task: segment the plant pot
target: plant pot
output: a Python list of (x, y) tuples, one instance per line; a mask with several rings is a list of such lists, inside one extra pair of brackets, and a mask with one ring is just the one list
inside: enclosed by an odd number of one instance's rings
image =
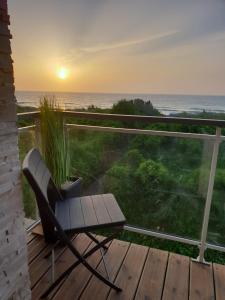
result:
[(60, 191), (64, 199), (68, 198), (79, 197), (80, 197), (81, 193), (81, 186), (82, 178), (72, 177), (70, 177), (65, 183), (61, 185)]

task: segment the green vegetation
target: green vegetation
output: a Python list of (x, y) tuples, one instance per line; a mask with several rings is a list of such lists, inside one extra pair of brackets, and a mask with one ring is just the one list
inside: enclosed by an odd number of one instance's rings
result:
[[(27, 181), (23, 175), (22, 177), (22, 181), (23, 197), (23, 201), (25, 213), (26, 216), (30, 218), (35, 219), (36, 217), (36, 209), (35, 198), (33, 193)], [(26, 153), (33, 147), (35, 146), (35, 134), (33, 130), (23, 132), (19, 134), (19, 142), (20, 158), (21, 163), (25, 157)], [(23, 123), (27, 121), (22, 120), (23, 125), (19, 125), (21, 126), (25, 126), (27, 125)]]
[[(195, 239), (199, 239), (200, 235), (209, 174), (212, 151), (212, 143), (208, 141), (166, 137), (113, 133), (93, 132), (84, 130), (70, 129), (68, 133), (70, 160), (70, 175), (83, 177), (84, 181), (83, 194), (89, 194), (109, 192), (114, 194), (127, 218), (129, 224), (141, 227), (170, 233)], [(208, 241), (225, 245), (224, 233), (225, 229), (225, 211), (223, 202), (225, 189), (225, 142), (220, 144), (220, 151), (209, 228)], [(93, 121), (68, 118), (67, 123), (85, 124), (118, 127), (123, 127), (199, 133), (215, 134), (215, 128), (206, 126), (196, 126), (173, 124), (147, 124), (139, 122), (134, 123), (114, 121)], [(124, 232), (120, 237), (124, 239), (146, 245), (196, 257), (198, 252), (198, 248), (179, 243), (156, 239), (147, 236)], [(140, 99), (127, 101), (123, 99), (110, 109), (104, 110), (91, 106), (87, 111), (124, 114), (161, 115), (149, 102), (145, 102)], [(214, 261), (225, 263), (225, 256), (219, 252), (207, 251), (207, 259)], [(215, 114), (202, 113), (193, 117), (208, 118), (216, 118)], [(179, 116), (192, 117), (192, 115), (183, 114)], [(220, 119), (225, 119), (225, 115), (220, 114)]]

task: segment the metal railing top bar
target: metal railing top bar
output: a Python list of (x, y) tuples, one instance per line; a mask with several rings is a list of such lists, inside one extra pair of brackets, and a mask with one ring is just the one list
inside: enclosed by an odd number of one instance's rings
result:
[[(64, 116), (73, 117), (85, 119), (96, 120), (110, 120), (129, 121), (133, 122), (135, 121), (139, 121), (147, 123), (164, 123), (177, 124), (198, 125), (212, 126), (221, 127), (225, 127), (225, 120), (209, 119), (190, 118), (174, 117), (155, 116), (135, 115), (110, 114), (102, 113), (81, 112), (77, 111), (63, 111)], [(33, 117), (38, 117), (40, 113), (37, 111), (28, 112), (19, 113), (16, 115), (20, 118)]]
[(198, 246), (200, 245), (200, 241), (182, 237), (171, 234), (165, 233), (147, 229), (142, 228), (134, 226), (132, 226), (128, 224), (129, 225), (125, 225), (124, 228), (125, 230), (140, 234), (142, 234), (157, 238), (169, 240), (179, 242), (186, 244)]
[(63, 115), (64, 114), (69, 117), (83, 118), (87, 119), (96, 120), (110, 120), (131, 121), (131, 122), (138, 121), (150, 123), (168, 123), (194, 125), (204, 125), (220, 127), (225, 127), (225, 120), (207, 119), (191, 118), (169, 117), (155, 116), (133, 115), (110, 114), (100, 113), (95, 113), (68, 111), (63, 111)]
[(18, 128), (19, 132), (23, 132), (28, 131), (31, 129), (37, 128), (36, 127), (36, 125), (29, 125), (31, 126), (27, 126)]
[(17, 113), (18, 118), (26, 118), (35, 117), (39, 117), (40, 113), (39, 111), (31, 111), (33, 112), (29, 112)]
[(27, 228), (26, 229), (27, 234), (28, 233), (32, 232), (32, 231), (37, 225), (41, 224), (41, 222), (40, 217), (39, 219), (35, 221)]
[[(133, 134), (140, 134), (154, 136), (163, 136), (170, 137), (189, 138), (194, 139), (211, 140), (216, 140), (217, 136), (216, 135), (202, 134), (193, 133), (173, 132), (167, 131), (147, 130), (139, 129), (121, 128), (113, 127), (97, 126), (87, 125), (71, 124), (67, 124), (65, 125), (69, 128), (75, 128), (79, 130), (86, 130), (104, 132), (109, 132)], [(221, 140), (225, 140), (225, 136), (221, 136), (220, 138)]]
[[(147, 229), (142, 228), (134, 226), (132, 226), (128, 224), (124, 228), (125, 230), (136, 233), (141, 234), (147, 235), (152, 237), (161, 239), (173, 241), (182, 243), (186, 244), (200, 247), (201, 245), (201, 241), (199, 240), (192, 239), (179, 236), (172, 234), (165, 233)], [(203, 245), (205, 245), (205, 250), (207, 249), (220, 251), (221, 252), (225, 252), (225, 247), (223, 246), (210, 243), (207, 242)]]
[[(174, 235), (172, 234), (164, 233), (146, 229), (136, 227), (136, 226), (127, 225), (123, 228), (127, 231), (133, 232), (135, 233), (142, 234), (161, 239), (163, 239), (178, 242), (199, 247), (200, 245), (200, 240), (196, 240), (179, 236)], [(225, 252), (225, 247), (219, 245), (208, 243), (205, 244), (206, 249), (216, 250), (221, 252)], [(34, 228), (41, 223), (40, 218), (33, 223), (33, 224), (29, 226), (26, 230), (27, 233), (31, 233)]]
[[(146, 130), (141, 129), (121, 128), (112, 127), (98, 126), (87, 125), (73, 124), (65, 124), (67, 128), (75, 128), (79, 130), (85, 130), (101, 132), (121, 133), (126, 134), (140, 134), (152, 136), (177, 137), (180, 138), (201, 139), (199, 140), (210, 140), (212, 141), (217, 139), (216, 135), (202, 134), (193, 133), (173, 132), (168, 131)], [(30, 126), (20, 127), (18, 128), (19, 132), (25, 132), (36, 128), (36, 125), (28, 125)], [(220, 139), (221, 141), (225, 141), (225, 136), (220, 135)]]

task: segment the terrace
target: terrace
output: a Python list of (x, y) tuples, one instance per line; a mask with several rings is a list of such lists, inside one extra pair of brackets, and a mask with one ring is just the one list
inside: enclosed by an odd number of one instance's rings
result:
[[(225, 266), (216, 263), (207, 265), (195, 262), (189, 257), (181, 255), (115, 239), (110, 245), (109, 249), (105, 257), (110, 276), (124, 291), (119, 294), (109, 288), (92, 276), (82, 265), (69, 275), (69, 276), (53, 293), (49, 295), (49, 299), (98, 299), (102, 300), (107, 299), (162, 299), (166, 300), (173, 299), (224, 299), (225, 291), (225, 285), (224, 281), (225, 271)], [(51, 262), (44, 257), (50, 249), (45, 243), (42, 237), (32, 234), (28, 235), (28, 247), (29, 269), (31, 281), (32, 299), (39, 299), (44, 290), (48, 287), (51, 282)], [(55, 274), (58, 275), (75, 261), (68, 249), (62, 248), (58, 248), (56, 252)], [(90, 241), (85, 235), (81, 234), (73, 238), (73, 243), (80, 251), (85, 252), (91, 245)], [(104, 274), (104, 270), (100, 253), (96, 253), (89, 261), (94, 266)]]
[[(119, 236), (120, 240), (113, 240), (105, 257), (111, 278), (123, 288), (123, 292), (118, 295), (93, 277), (81, 266), (72, 272), (50, 296), (51, 299), (162, 299), (224, 299), (225, 291), (225, 266), (218, 262), (224, 262), (225, 243), (224, 234), (224, 183), (223, 179), (224, 157), (224, 133), (225, 121), (211, 120), (106, 114), (79, 112), (63, 112), (66, 136), (71, 145), (71, 150), (76, 156), (72, 163), (93, 159), (93, 147), (88, 147), (87, 141), (92, 139), (98, 151), (98, 161), (91, 160), (94, 172), (97, 165), (103, 166), (98, 172), (86, 178), (90, 170), (83, 174), (86, 181), (83, 194), (97, 194), (109, 189), (114, 191), (128, 221), (124, 235)], [(23, 180), (25, 214), (26, 219), (24, 223), (21, 190), (21, 170), (18, 158), (18, 150), (22, 160), (25, 153), (33, 146), (40, 147), (39, 112), (24, 113), (17, 115), (20, 121), (30, 119), (30, 123), (19, 128), (19, 150), (13, 71), (10, 41), (12, 37), (8, 28), (9, 20), (6, 0), (0, 0), (0, 180), (0, 243), (1, 247), (0, 258), (0, 299), (31, 299), (39, 299), (40, 295), (52, 280), (53, 273), (50, 259), (45, 257), (51, 249), (44, 241), (41, 225), (32, 195)], [(124, 170), (133, 171), (140, 156), (133, 150), (124, 159), (124, 153), (128, 150), (127, 146), (135, 144), (140, 149), (145, 148), (147, 166), (153, 164), (159, 171), (152, 186), (151, 176), (143, 179), (137, 186), (132, 180), (127, 184), (118, 185), (118, 181), (126, 177)], [(68, 249), (58, 246), (55, 253), (55, 271), (57, 277), (72, 261), (72, 256)], [(73, 237), (73, 242), (81, 252), (85, 252), (92, 246), (90, 241), (82, 234)], [(96, 252), (89, 260), (92, 265), (104, 272), (100, 253)], [(143, 177), (148, 173), (148, 167), (140, 163)], [(114, 162), (120, 175), (115, 179), (115, 170), (109, 170)], [(167, 124), (181, 125), (178, 131), (175, 126), (168, 129)], [(159, 240), (171, 243), (161, 247)], [(132, 195), (122, 193), (132, 188)], [(204, 127), (200, 132), (196, 131), (196, 126)], [(147, 186), (151, 186), (150, 193), (146, 193)], [(149, 157), (153, 157), (157, 163), (152, 163)], [(166, 168), (160, 165), (161, 160), (166, 164)], [(97, 236), (101, 239), (104, 233), (100, 232)], [(184, 251), (187, 256), (176, 253)], [(187, 158), (190, 164), (183, 164)], [(179, 245), (190, 247), (180, 249)], [(196, 176), (195, 165), (199, 168)], [(167, 176), (166, 184), (162, 179)], [(127, 178), (132, 179), (132, 172)], [(83, 148), (75, 147), (84, 144)], [(122, 165), (125, 161), (127, 169)], [(150, 125), (146, 127), (139, 124)]]
[[(63, 112), (65, 120), (65, 127), (67, 138), (72, 138), (70, 130), (76, 130), (75, 136), (80, 132), (86, 132), (122, 135), (132, 137), (140, 135), (150, 137), (165, 137), (172, 139), (198, 140), (203, 143), (203, 150), (200, 157), (204, 162), (207, 158), (209, 167), (207, 180), (208, 184), (205, 188), (205, 202), (202, 207), (202, 213), (199, 217), (202, 225), (198, 234), (199, 239), (173, 232), (167, 233), (166, 228), (162, 230), (153, 228), (151, 222), (143, 224), (132, 224), (133, 219), (128, 217), (128, 225), (124, 227), (127, 232), (135, 232), (142, 236), (147, 236), (194, 246), (199, 249), (197, 257), (190, 257), (121, 240), (114, 240), (111, 244), (106, 258), (111, 278), (125, 290), (119, 296), (90, 275), (81, 267), (73, 272), (63, 283), (60, 287), (51, 294), (50, 299), (89, 299), (94, 296), (98, 299), (154, 299), (223, 299), (225, 292), (224, 278), (225, 274), (225, 266), (217, 263), (205, 262), (205, 253), (208, 248), (222, 254), (225, 250), (225, 246), (214, 238), (223, 236), (223, 232), (215, 232), (215, 228), (209, 227), (213, 197), (215, 177), (218, 159), (220, 159), (219, 148), (225, 139), (221, 132), (225, 122), (220, 120), (205, 120), (182, 118), (172, 118), (144, 116), (132, 116), (101, 114), (81, 112)], [(29, 269), (31, 278), (32, 296), (37, 300), (44, 287), (47, 287), (51, 280), (51, 267), (50, 262), (46, 262), (45, 254), (49, 250), (42, 237), (31, 232), (38, 226), (38, 218), (28, 229), (28, 239)], [(147, 124), (154, 124), (158, 123), (171, 124), (202, 125), (211, 127), (214, 133), (210, 134), (206, 133), (182, 132), (148, 129), (128, 128), (137, 121)], [(39, 117), (39, 112), (19, 113), (19, 119), (32, 118), (33, 124), (19, 129), (20, 135), (27, 135), (40, 138), (38, 121)], [(56, 275), (73, 262), (68, 249), (57, 249), (56, 260)], [(116, 121), (126, 122), (126, 127), (114, 127), (94, 125), (86, 125), (94, 120), (101, 121)], [(80, 234), (73, 241), (80, 250), (85, 252), (90, 246), (90, 241), (85, 236)], [(89, 259), (99, 270), (103, 270), (100, 253)], [(80, 119), (84, 119), (86, 124), (80, 124)], [(206, 154), (210, 148), (210, 154)], [(145, 225), (150, 224), (148, 229)], [(94, 181), (96, 187), (96, 177)]]

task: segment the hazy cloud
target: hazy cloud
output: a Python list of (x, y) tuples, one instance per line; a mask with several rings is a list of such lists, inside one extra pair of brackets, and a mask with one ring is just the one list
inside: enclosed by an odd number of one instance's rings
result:
[[(178, 82), (182, 79), (182, 87), (185, 92), (203, 91), (206, 87), (217, 93), (225, 93), (224, 79), (225, 75), (225, 0), (82, 0), (30, 0), (9, 0), (9, 10), (11, 17), (11, 29), (13, 36), (12, 43), (16, 82), (18, 88), (26, 89), (27, 81), (31, 85), (30, 89), (41, 89), (51, 81), (54, 88), (54, 74), (56, 65), (63, 64), (74, 70), (75, 77), (71, 77), (70, 85), (62, 87), (66, 90), (93, 89), (93, 87), (104, 89), (106, 78), (108, 78), (108, 84), (107, 89), (111, 91), (121, 91), (124, 85), (125, 92), (129, 92), (126, 87), (135, 89), (135, 87), (143, 92), (154, 90), (155, 91), (164, 89), (176, 91)], [(78, 83), (80, 79), (80, 84), (75, 87), (74, 82)]]

